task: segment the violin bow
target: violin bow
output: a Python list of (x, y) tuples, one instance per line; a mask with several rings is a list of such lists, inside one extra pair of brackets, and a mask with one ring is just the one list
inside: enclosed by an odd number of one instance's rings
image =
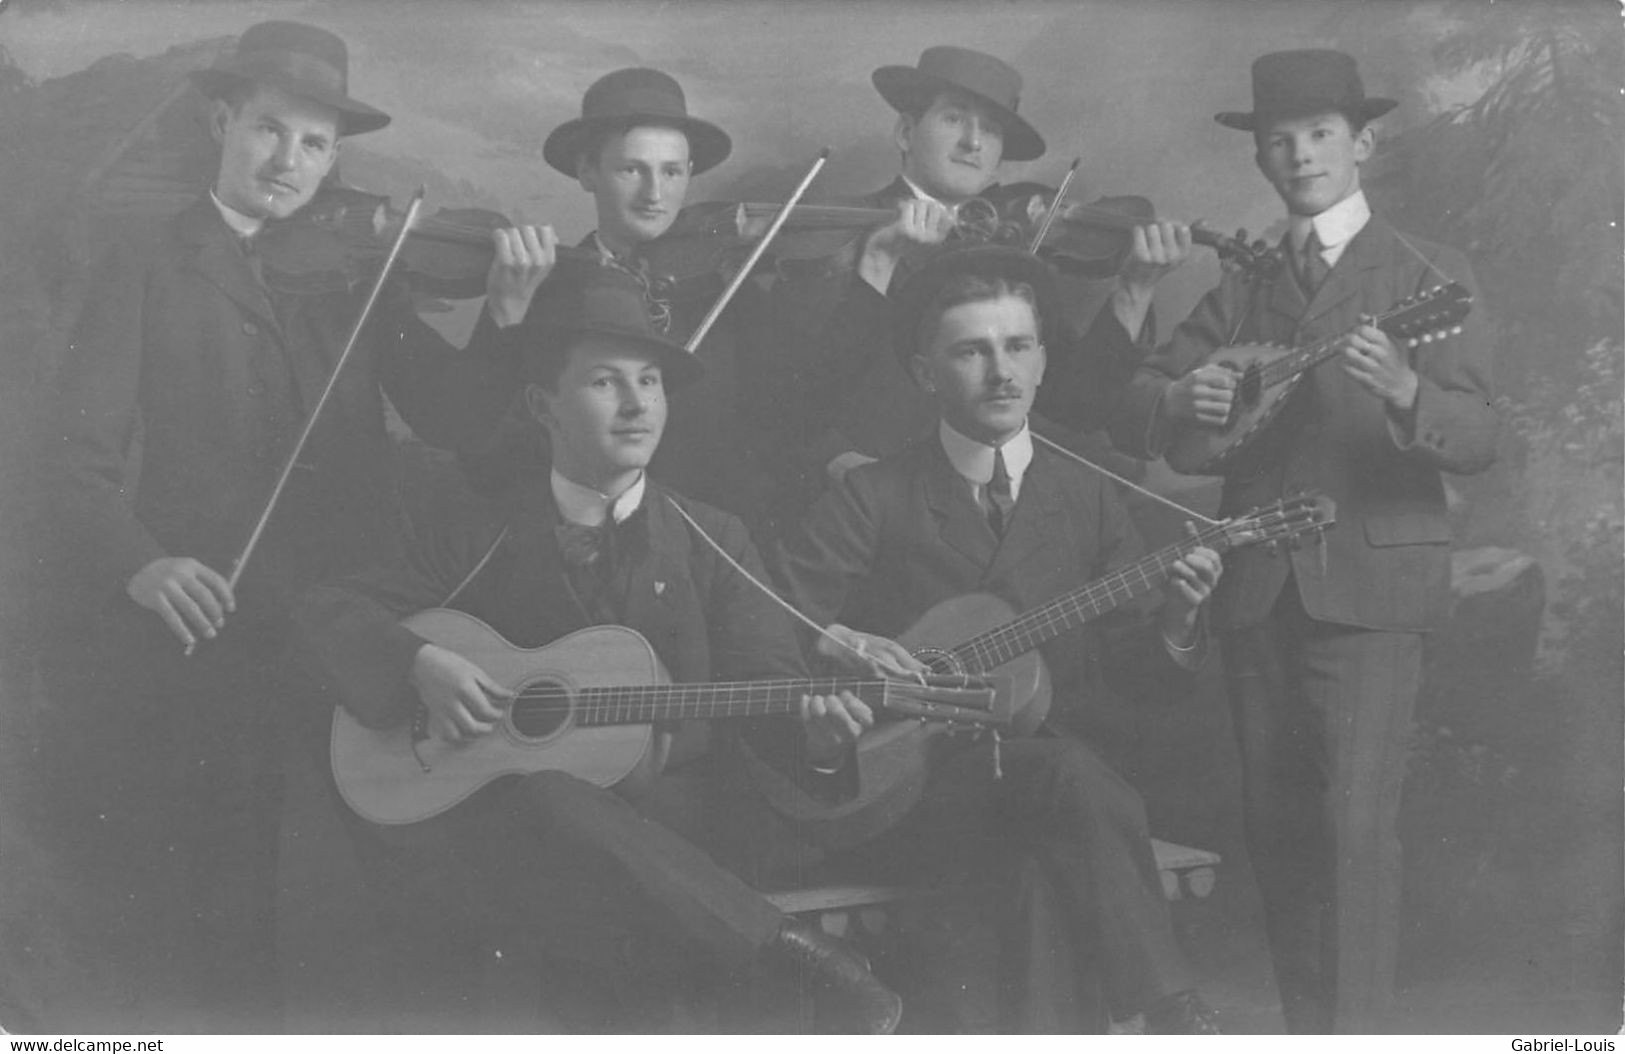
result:
[(1036, 255), (1058, 215), (1081, 162), (1081, 157), (1075, 158), (1057, 189), (1049, 208), (1040, 224), (1028, 250), (1030, 254)]
[[(408, 204), (403, 222), (371, 288), (341, 353), (331, 371), (320, 395), (306, 419), (298, 439), (284, 461), (273, 489), (246, 543), (234, 562), (228, 580), (229, 589), (235, 590), (246, 566), (262, 537), (272, 514), (313, 431), (316, 423), (336, 387), (337, 380), (358, 342), (359, 337), (375, 306), (385, 282), (398, 257), (407, 237), (416, 224), (427, 187), (420, 186)], [(191, 654), (195, 646), (187, 645), (186, 654)]]
[(728, 304), (748, 277), (827, 161), (831, 150), (826, 146), (821, 151), (794, 191), (780, 208), (766, 231), (753, 248), (743, 265), (736, 273), (685, 344), (685, 350), (693, 354)]

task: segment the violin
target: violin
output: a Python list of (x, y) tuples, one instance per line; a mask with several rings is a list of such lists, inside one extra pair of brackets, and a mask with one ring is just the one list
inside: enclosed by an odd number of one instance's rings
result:
[[(713, 202), (686, 207), (668, 231), (644, 248), (652, 273), (669, 283), (681, 283), (702, 275), (732, 272), (739, 257), (754, 244), (783, 205), (775, 203)], [(1132, 231), (1140, 225), (1157, 221), (1153, 204), (1143, 196), (1104, 197), (1091, 204), (1062, 203), (1046, 230), (1036, 252), (1064, 271), (1104, 277), (1115, 273), (1132, 244)], [(1057, 192), (1034, 182), (995, 188), (993, 196), (973, 198), (960, 206), (950, 241), (1005, 244), (1028, 249), (1046, 219)], [(842, 253), (867, 233), (897, 218), (895, 209), (857, 206), (796, 204), (772, 248), (773, 259), (823, 259)], [(1228, 237), (1198, 221), (1190, 225), (1193, 242), (1213, 248), (1224, 262), (1252, 273), (1271, 273), (1280, 264), (1278, 251), (1260, 240), (1248, 243), (1245, 230)]]
[[(314, 294), (350, 290), (374, 277), (398, 235), (406, 213), (391, 206), (389, 198), (346, 186), (323, 187), (308, 205), (289, 218), (268, 223), (256, 243), (263, 276), (268, 287), (292, 294)], [(441, 298), (468, 299), (483, 295), (495, 251), (491, 233), (515, 225), (499, 212), (480, 208), (441, 208), (432, 214), (420, 217), (404, 243), (396, 265), (421, 292)], [(601, 262), (601, 255), (595, 250), (558, 246), (557, 258)]]
[[(1159, 221), (1152, 202), (1141, 196), (1102, 197), (1089, 204), (1062, 202), (1036, 251), (1062, 270), (1101, 277), (1115, 273), (1132, 245), (1132, 233), (1138, 226)], [(992, 215), (977, 218), (978, 225), (995, 227), (994, 241), (1028, 246), (1048, 216), (1058, 192), (1038, 183), (1026, 182), (996, 188), (994, 197), (977, 199), (960, 208), (992, 209)], [(1249, 243), (1245, 229), (1229, 237), (1197, 220), (1188, 225), (1193, 243), (1214, 249), (1222, 262), (1256, 276), (1274, 274), (1281, 264), (1279, 250), (1258, 239)]]

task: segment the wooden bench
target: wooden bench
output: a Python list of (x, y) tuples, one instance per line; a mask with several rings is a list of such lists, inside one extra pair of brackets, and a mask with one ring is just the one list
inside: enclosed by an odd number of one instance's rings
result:
[[(786, 915), (815, 915), (824, 931), (839, 936), (852, 932), (879, 933), (885, 929), (887, 922), (886, 904), (925, 895), (925, 891), (915, 886), (837, 882), (832, 884), (766, 893), (767, 898)], [(1216, 882), (1216, 868), (1222, 857), (1210, 851), (1152, 839), (1153, 850), (1167, 900), (1202, 899), (1211, 894)]]

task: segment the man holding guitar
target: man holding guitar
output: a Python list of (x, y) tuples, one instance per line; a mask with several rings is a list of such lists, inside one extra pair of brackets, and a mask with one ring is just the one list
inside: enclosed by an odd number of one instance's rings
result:
[[(804, 677), (804, 663), (785, 614), (720, 553), (761, 577), (761, 563), (739, 519), (657, 486), (644, 473), (665, 431), (668, 392), (696, 380), (702, 365), (650, 324), (646, 286), (618, 266), (565, 263), (538, 294), (523, 402), (553, 451), (482, 513), (461, 510), (422, 533), (406, 564), (312, 590), (296, 617), (301, 651), (351, 717), (396, 745), (374, 777), (407, 791), (441, 781), (460, 755), (490, 746), (555, 747), (562, 763), (500, 768), (427, 813), (458, 807), (418, 828), (435, 850), (407, 854), (406, 883), (439, 888), (462, 929), (469, 910), (520, 946), (621, 970), (618, 942), (664, 938), (693, 966), (732, 969), (759, 963), (811, 981), (837, 1014), (822, 1025), (841, 1031), (890, 1032), (900, 1019), (901, 1001), (870, 974), (866, 962), (818, 930), (793, 923), (708, 853), (747, 859), (760, 849), (749, 828), (755, 794), (721, 780), (696, 721), (674, 738), (661, 734), (650, 755), (636, 738), (630, 765), (595, 775), (589, 752), (614, 747), (624, 733), (592, 729), (597, 714), (644, 714), (637, 689), (594, 695), (597, 685), (630, 685), (662, 666), (683, 689), (694, 682), (775, 681), (782, 727), (796, 729), (795, 712), (861, 706), (854, 693), (822, 695), (786, 680)], [(398, 621), (430, 608), (454, 608), (522, 648), (556, 643), (558, 658), (505, 684), (493, 663), (476, 661)], [(607, 628), (626, 627), (646, 640), (630, 661), (603, 652), (569, 661), (571, 642), (605, 641)], [(729, 686), (694, 684), (692, 717)], [(528, 722), (567, 705), (571, 716), (538, 726)], [(347, 757), (335, 732), (335, 768)], [(389, 855), (373, 844), (376, 866)], [(528, 774), (491, 781), (504, 770)]]
[[(1477, 315), (1451, 336), (1460, 313), (1446, 316), (1439, 338), (1406, 353), (1389, 334), (1391, 307), (1454, 282), (1469, 298), (1472, 278), (1461, 253), (1403, 235), (1371, 212), (1360, 184), (1360, 170), (1374, 150), (1373, 120), (1396, 105), (1392, 100), (1366, 97), (1352, 57), (1332, 50), (1264, 54), (1253, 66), (1254, 112), (1217, 114), (1220, 124), (1252, 133), (1257, 165), (1287, 208), (1288, 233), (1281, 247), (1292, 263), (1270, 279), (1228, 275), (1135, 377), (1113, 435), (1126, 450), (1174, 456), (1193, 432), (1221, 440), (1270, 395), (1268, 371), (1235, 372), (1227, 345), (1273, 343), (1325, 349), (1331, 360), (1303, 372), (1274, 420), (1248, 432), (1227, 461), (1222, 511), (1236, 511), (1312, 485), (1337, 503), (1340, 526), (1321, 543), (1288, 551), (1252, 550), (1236, 558), (1214, 600), (1242, 760), (1249, 851), (1261, 890), (1288, 1030), (1302, 1033), (1377, 1029), (1393, 990), (1401, 875), (1396, 820), (1422, 660), (1422, 639), (1448, 612), (1451, 537), (1441, 472), (1481, 472), (1494, 458), (1497, 426), (1489, 377), (1490, 341)], [(1322, 355), (1294, 352), (1308, 367)]]
[[(943, 252), (898, 292), (894, 327), (897, 357), (939, 409), (938, 430), (892, 456), (852, 469), (783, 546), (776, 565), (789, 598), (827, 629), (816, 650), (832, 661), (862, 669), (866, 658), (899, 673), (927, 669), (918, 658), (934, 652), (896, 642), (927, 610), (970, 592), (991, 592), (1024, 607), (1058, 596), (1139, 555), (1139, 543), (1124, 508), (1104, 479), (1034, 442), (1027, 418), (1047, 366), (1043, 324), (1058, 305), (1046, 263), (1015, 248), (983, 247)], [(923, 753), (924, 789), (916, 800), (849, 817), (865, 826), (853, 838), (874, 840), (858, 853), (905, 862), (913, 875), (949, 879), (1016, 856), (1031, 860), (1046, 891), (1024, 902), (1009, 936), (1040, 934), (1100, 961), (1113, 1017), (1145, 1013), (1150, 1031), (1216, 1032), (1211, 1012), (1201, 1003), (1174, 939), (1138, 795), (1077, 738), (1064, 734), (1038, 734), (992, 742), (934, 741)], [(1155, 630), (1143, 625), (1107, 641), (1092, 626), (1041, 649), (1058, 685), (1062, 711), (1084, 705), (1108, 673), (1162, 670), (1173, 677), (1201, 660), (1206, 641), (1197, 613), (1221, 573), (1219, 558), (1210, 548), (1195, 546), (1165, 565), (1168, 585)], [(857, 793), (886, 778), (881, 750), (897, 726), (876, 728), (867, 708), (839, 699), (827, 704), (842, 720), (818, 726), (809, 761), (821, 769), (845, 774)], [(1090, 995), (1042, 977), (1047, 949), (1029, 939), (1020, 950), (1025, 984), (1068, 1004)], [(1055, 1029), (1066, 1025), (1058, 1005), (1030, 1008), (1016, 1027)], [(969, 624), (927, 643), (940, 655), (990, 626)], [(889, 811), (907, 814), (880, 838), (873, 829)]]

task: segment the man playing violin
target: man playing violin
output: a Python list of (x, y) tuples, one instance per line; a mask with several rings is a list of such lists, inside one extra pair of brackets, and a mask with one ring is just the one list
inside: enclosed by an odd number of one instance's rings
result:
[[(532, 425), (548, 432), (550, 457), (528, 463), (516, 483), (485, 507), (453, 509), (417, 536), (406, 561), (311, 590), (295, 616), (303, 655), (340, 704), (370, 728), (400, 726), (421, 706), (430, 736), (459, 743), (497, 734), (514, 696), (469, 660), (418, 635), (397, 620), (427, 608), (447, 607), (475, 616), (518, 647), (537, 647), (591, 626), (624, 625), (642, 634), (676, 682), (796, 679), (806, 674), (787, 616), (711, 545), (762, 578), (761, 560), (738, 518), (664, 488), (647, 474), (664, 434), (670, 394), (700, 379), (702, 364), (650, 323), (643, 283), (621, 268), (572, 261), (561, 265), (537, 298), (523, 397)], [(816, 929), (790, 920), (712, 857), (749, 861), (775, 823), (705, 748), (706, 725), (686, 721), (674, 738), (661, 732), (656, 777), (608, 789), (558, 769), (493, 781), (435, 824), (413, 852), (394, 855), (377, 839), (363, 837), (378, 896), (429, 887), (435, 902), (400, 909), (413, 934), (440, 923), (458, 937), (485, 923), (503, 948), (616, 973), (645, 970), (664, 948), (691, 981), (703, 972), (768, 968), (816, 989), (822, 1026), (838, 1031), (889, 1032), (898, 1024), (900, 1000), (871, 976), (865, 961)], [(803, 698), (807, 712), (860, 704), (849, 694)]]
[(1338, 526), (1319, 543), (1287, 552), (1255, 548), (1237, 555), (1213, 602), (1243, 766), (1246, 834), (1263, 901), (1275, 972), (1290, 1032), (1382, 1030), (1392, 991), (1398, 939), (1401, 871), (1396, 823), (1426, 633), (1448, 610), (1451, 536), (1441, 474), (1481, 472), (1494, 458), (1498, 420), (1491, 397), (1488, 336), (1476, 311), (1459, 334), (1407, 353), (1372, 318), (1429, 287), (1473, 281), (1461, 253), (1401, 234), (1372, 212), (1361, 186), (1361, 168), (1375, 150), (1374, 120), (1397, 103), (1365, 95), (1353, 57), (1330, 50), (1266, 53), (1252, 67), (1254, 111), (1217, 114), (1220, 124), (1252, 134), (1257, 166), (1286, 206), (1288, 230), (1280, 249), (1292, 262), (1272, 276), (1227, 275), (1134, 377), (1112, 430), (1124, 449), (1156, 456), (1178, 429), (1225, 427), (1238, 394), (1234, 371), (1202, 361), (1221, 346), (1258, 342), (1297, 346), (1340, 340), (1340, 355), (1305, 374), (1280, 415), (1225, 481), (1221, 511), (1233, 513), (1310, 486), (1337, 502)]
[(265, 1032), (277, 1027), (272, 929), (278, 808), (277, 713), (284, 705), (280, 664), (289, 598), (307, 584), (390, 555), (402, 538), (393, 443), (385, 428), (384, 395), (422, 440), (445, 448), (480, 443), (510, 397), (519, 366), (519, 323), (554, 257), (553, 233), (529, 227), (496, 231), (485, 305), (467, 350), (460, 354), (415, 314), (406, 288), (388, 285), (293, 471), (254, 557), (234, 589), (233, 568), (360, 311), (364, 289), (303, 295), (264, 281), (256, 240), (269, 225), (294, 222), (333, 173), (344, 137), (382, 128), (390, 117), (348, 95), (346, 44), (326, 29), (269, 21), (246, 29), (233, 52), (193, 78), (209, 102), (209, 128), (221, 151), (209, 192), (173, 219), (113, 244), (59, 369), (43, 479), (66, 587), (83, 600), (76, 625), (48, 665), (55, 708), (54, 767), (76, 773), (57, 797), (58, 829), (75, 862), (107, 884), (108, 916), (96, 916), (98, 953), (117, 987), (96, 1004), (118, 1030), (212, 1026)]
[[(851, 254), (813, 266), (789, 269), (775, 287), (769, 323), (781, 329), (762, 333), (752, 357), (762, 359), (752, 389), (762, 428), (774, 429), (776, 445), (789, 451), (777, 470), (793, 493), (778, 513), (786, 518), (850, 466), (894, 452), (931, 428), (936, 411), (889, 354), (886, 292), (968, 219), (973, 201), (1000, 197), (996, 181), (1001, 161), (1031, 161), (1046, 152), (1043, 138), (1018, 112), (1022, 78), (1016, 70), (991, 55), (960, 47), (938, 46), (925, 49), (916, 66), (885, 66), (873, 72), (874, 86), (898, 114), (893, 135), (900, 157), (900, 175), (887, 187), (866, 197), (862, 204), (896, 209), (897, 218), (858, 242)], [(1144, 349), (1121, 334), (1142, 334), (1157, 280), (1184, 260), (1191, 248), (1189, 227), (1161, 221), (1136, 227), (1118, 275), (1105, 279), (1063, 274), (1069, 292), (1064, 340), (1052, 359), (1051, 380), (1037, 406), (1040, 412), (1071, 427), (1089, 430), (1103, 425), (1103, 411), (1137, 364)], [(821, 333), (817, 341), (781, 339), (784, 330)], [(1121, 326), (1098, 326), (1096, 315), (1114, 314)], [(1102, 300), (1110, 300), (1111, 312), (1101, 312)]]
[[(659, 70), (637, 67), (613, 71), (594, 82), (582, 96), (581, 115), (552, 130), (542, 151), (549, 166), (575, 180), (594, 199), (597, 227), (579, 244), (637, 276), (647, 287), (650, 306), (661, 329), (680, 341), (693, 332), (723, 287), (719, 275), (710, 274), (676, 280), (650, 263), (648, 248), (668, 232), (684, 208), (691, 179), (721, 164), (733, 149), (729, 135), (715, 124), (689, 114), (685, 95), (677, 80)], [(757, 502), (755, 484), (734, 424), (735, 317), (751, 310), (752, 288), (742, 288), (727, 313), (696, 350), (708, 371), (671, 409), (671, 426), (655, 469), (685, 493), (748, 516)], [(521, 412), (509, 418), (496, 449), (464, 461), (481, 490), (500, 490), (537, 453), (523, 448), (532, 431)]]
[[(894, 297), (895, 356), (938, 409), (937, 429), (899, 452), (849, 471), (778, 550), (775, 569), (786, 596), (826, 630), (815, 650), (826, 659), (862, 670), (871, 662), (898, 677), (926, 668), (894, 640), (936, 604), (970, 592), (991, 592), (1025, 610), (1090, 582), (1141, 554), (1139, 538), (1108, 481), (1034, 442), (1028, 417), (1048, 367), (1043, 321), (1060, 308), (1053, 275), (1045, 263), (1017, 248), (983, 246), (945, 251), (924, 265)], [(1059, 962), (1097, 963), (1112, 1018), (1144, 1014), (1150, 1032), (1216, 1032), (1174, 938), (1137, 793), (1069, 729), (1080, 709), (1112, 685), (1180, 691), (1207, 649), (1198, 611), (1221, 574), (1217, 553), (1197, 545), (1174, 566), (1154, 628), (1147, 620), (1116, 620), (1107, 631), (1092, 623), (1041, 648), (1056, 685), (1057, 708), (1036, 734), (1002, 740), (938, 740), (929, 757), (924, 793), (898, 826), (859, 851), (874, 867), (903, 866), (910, 881), (991, 880), (1001, 899), (986, 914), (1000, 919), (1011, 971), (1000, 980), (1017, 1001), (1002, 1008), (1004, 1028), (1047, 1031), (1076, 1029), (1067, 1009), (1100, 1001)], [(828, 705), (807, 762), (859, 786), (877, 774), (854, 770), (874, 717), (862, 704), (839, 698)], [(1018, 882), (989, 870), (1015, 862)], [(929, 642), (948, 649), (959, 640)]]

